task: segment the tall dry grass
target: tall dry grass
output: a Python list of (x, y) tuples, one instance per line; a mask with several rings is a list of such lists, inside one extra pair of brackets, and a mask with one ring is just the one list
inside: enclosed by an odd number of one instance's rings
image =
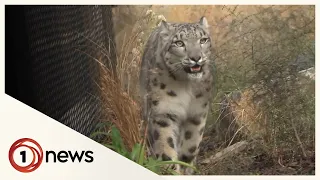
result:
[(140, 114), (140, 108), (135, 102), (123, 89), (119, 76), (115, 73), (114, 73), (109, 69), (102, 64), (100, 64), (100, 88), (102, 96), (103, 111), (104, 117), (103, 119), (110, 122), (117, 127), (124, 141), (124, 144), (131, 150), (136, 143), (141, 143), (142, 141), (140, 130), (141, 121)]
[[(117, 23), (115, 22), (118, 26), (115, 27), (116, 35), (115, 42), (108, 43), (117, 45), (117, 50), (115, 59), (110, 60), (110, 53), (108, 50), (104, 50), (103, 56), (107, 56), (108, 62), (116, 62), (114, 71), (109, 67), (114, 67), (114, 64), (110, 64), (105, 65), (99, 60), (100, 79), (98, 84), (102, 95), (103, 113), (104, 114), (103, 121), (116, 126), (120, 133), (125, 145), (128, 149), (132, 149), (135, 144), (144, 144), (145, 142), (146, 125), (141, 121), (141, 109), (139, 93), (139, 74), (141, 61), (144, 45), (148, 37), (148, 35), (161, 19), (151, 12), (147, 13), (146, 10), (142, 13), (133, 8), (129, 12), (126, 5), (120, 9), (115, 9), (113, 13), (115, 18), (114, 21), (118, 20), (119, 16), (128, 17), (127, 13), (133, 11), (136, 16), (134, 19), (131, 14), (130, 16), (133, 20), (127, 19), (126, 24)], [(125, 28), (120, 28), (124, 26)]]

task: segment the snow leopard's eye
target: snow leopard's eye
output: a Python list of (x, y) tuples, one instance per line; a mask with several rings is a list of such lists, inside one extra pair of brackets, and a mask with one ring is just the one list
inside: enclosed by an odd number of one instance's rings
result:
[(200, 43), (202, 44), (206, 44), (204, 43), (208, 42), (209, 38), (202, 38), (201, 40), (200, 38)]
[(184, 45), (185, 44), (181, 41), (178, 41), (174, 42), (175, 45), (179, 47), (183, 47)]

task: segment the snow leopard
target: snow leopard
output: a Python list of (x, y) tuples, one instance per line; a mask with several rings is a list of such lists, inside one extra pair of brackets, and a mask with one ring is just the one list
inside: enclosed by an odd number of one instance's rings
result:
[[(192, 165), (196, 165), (196, 158), (199, 151), (199, 145), (202, 139), (211, 102), (212, 96), (211, 90), (213, 85), (213, 75), (211, 66), (213, 62), (212, 54), (212, 42), (209, 30), (209, 25), (206, 17), (201, 17), (199, 21), (188, 23), (181, 23), (169, 22), (162, 20), (157, 27), (153, 30), (146, 43), (142, 57), (140, 73), (140, 95), (142, 98), (142, 118), (147, 121), (148, 126), (147, 137), (151, 151), (153, 156), (164, 161), (171, 160), (183, 161)], [(184, 166), (174, 165), (175, 171), (181, 174), (185, 174), (189, 175), (194, 174), (193, 169)]]

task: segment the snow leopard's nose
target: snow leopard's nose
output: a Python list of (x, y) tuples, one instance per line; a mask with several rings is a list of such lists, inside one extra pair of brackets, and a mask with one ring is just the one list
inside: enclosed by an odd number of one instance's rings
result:
[(190, 61), (191, 60), (195, 62), (198, 62), (201, 58), (201, 56), (194, 56), (190, 57)]

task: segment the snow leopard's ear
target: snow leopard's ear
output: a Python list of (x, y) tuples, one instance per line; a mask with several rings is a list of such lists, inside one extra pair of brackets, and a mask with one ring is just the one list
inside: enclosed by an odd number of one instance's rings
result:
[(210, 28), (209, 27), (208, 20), (207, 22), (206, 16), (205, 18), (204, 16), (200, 18), (199, 24), (206, 29)]
[(161, 21), (159, 24), (160, 29), (161, 33), (165, 33), (169, 32), (169, 25), (166, 21), (162, 20)]
[(162, 20), (161, 21), (159, 24), (160, 31), (160, 35), (165, 38), (169, 36), (170, 34), (170, 26), (166, 21)]

